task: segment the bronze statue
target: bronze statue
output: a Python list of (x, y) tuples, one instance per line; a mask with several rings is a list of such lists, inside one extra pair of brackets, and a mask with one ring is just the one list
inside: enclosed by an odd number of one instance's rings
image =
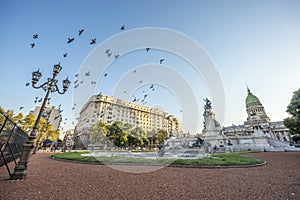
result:
[(211, 101), (207, 98), (205, 99), (203, 99), (206, 103), (204, 107), (204, 109), (211, 109)]

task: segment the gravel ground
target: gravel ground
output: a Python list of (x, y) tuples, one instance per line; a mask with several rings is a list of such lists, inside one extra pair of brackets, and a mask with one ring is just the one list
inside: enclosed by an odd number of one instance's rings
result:
[[(300, 153), (292, 152), (273, 152), (271, 153), (254, 153), (250, 155), (266, 160), (268, 164), (260, 167), (244, 168), (211, 169), (191, 168), (183, 168), (167, 167), (147, 173), (130, 173), (116, 170), (104, 165), (94, 165), (64, 162), (49, 159), (50, 154), (44, 153), (38, 153), (30, 158), (27, 179), (20, 181), (5, 181), (7, 174), (5, 167), (0, 167), (0, 199), (14, 199), (18, 200), (33, 199), (117, 199), (231, 199), (300, 199)], [(148, 166), (138, 166), (137, 168), (144, 168)], [(135, 166), (126, 166), (130, 168)]]

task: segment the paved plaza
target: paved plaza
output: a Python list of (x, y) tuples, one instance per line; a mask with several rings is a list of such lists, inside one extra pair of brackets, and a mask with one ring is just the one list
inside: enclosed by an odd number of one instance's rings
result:
[[(266, 160), (268, 164), (260, 167), (244, 168), (207, 169), (197, 168), (182, 168), (168, 167), (147, 173), (128, 173), (116, 170), (104, 165), (95, 165), (65, 162), (49, 159), (50, 153), (38, 153), (30, 158), (27, 180), (10, 182), (3, 180), (8, 177), (5, 167), (0, 167), (0, 199), (78, 199), (191, 199), (281, 199), (300, 199), (300, 152), (271, 152), (269, 153), (254, 153), (250, 155)], [(138, 168), (147, 166), (127, 166)]]

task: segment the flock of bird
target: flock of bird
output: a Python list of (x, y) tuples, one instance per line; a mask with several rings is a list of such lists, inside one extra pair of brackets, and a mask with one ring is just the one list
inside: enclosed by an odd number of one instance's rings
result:
[[(149, 94), (148, 92), (146, 95), (144, 90), (141, 98), (137, 98), (139, 97), (133, 95), (133, 99), (132, 102), (141, 103), (144, 105), (148, 103), (147, 102), (146, 100)], [(106, 49), (104, 53), (106, 54), (109, 59), (112, 55), (115, 60), (119, 58), (120, 54), (114, 54), (113, 56), (113, 52), (109, 49)], [(79, 85), (83, 83), (83, 80), (79, 80), (79, 73), (75, 74), (74, 87), (75, 89), (79, 87)], [(30, 44), (31, 48), (35, 48), (36, 46), (37, 40), (39, 39), (39, 35), (37, 33), (33, 35), (33, 38), (34, 42)], [(66, 43), (69, 44), (75, 41), (75, 37), (68, 37)], [(35, 105), (37, 103), (41, 103), (43, 100), (43, 98), (36, 97), (34, 101)], [(82, 29), (78, 30), (78, 37), (80, 37), (84, 33), (85, 29)], [(96, 38), (92, 38), (89, 44), (89, 45), (93, 45), (96, 44)], [(92, 72), (88, 71), (83, 74), (87, 77), (92, 75), (91, 74), (91, 73)], [(150, 92), (155, 90), (153, 83), (149, 88)], [(93, 85), (97, 84), (97, 82), (91, 79), (90, 84)], [(125, 25), (122, 25), (120, 28), (121, 32), (125, 30)], [(54, 120), (60, 119), (61, 121), (60, 115), (54, 117)], [(165, 59), (163, 59), (163, 58), (159, 60), (160, 65), (161, 63), (162, 65)], [(64, 59), (65, 58), (69, 55), (68, 54), (67, 52), (63, 54)], [(60, 113), (64, 110), (61, 110), (61, 105), (59, 105), (58, 109)], [(31, 83), (27, 82), (26, 81), (25, 85), (27, 88), (30, 84)], [(72, 110), (74, 110), (76, 106), (75, 102), (72, 107)], [(47, 99), (47, 104), (50, 104), (50, 98)], [(146, 52), (150, 51), (150, 47), (146, 48)], [(108, 73), (104, 73), (104, 77), (108, 77)], [(140, 79), (139, 84), (143, 83), (142, 79), (141, 81)], [(23, 106), (19, 108), (21, 110), (25, 107)], [(138, 72), (135, 70), (133, 70), (133, 74), (134, 73)], [(47, 116), (50, 113), (46, 113)], [(123, 92), (126, 93), (126, 91)], [(71, 123), (74, 124), (74, 122)], [(66, 118), (65, 121), (67, 120)]]

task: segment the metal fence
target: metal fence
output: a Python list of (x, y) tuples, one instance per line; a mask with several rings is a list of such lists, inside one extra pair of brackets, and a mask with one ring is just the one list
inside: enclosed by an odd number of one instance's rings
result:
[(16, 166), (17, 164), (17, 160), (21, 155), (23, 148), (23, 144), (27, 142), (28, 138), (28, 134), (26, 133), (19, 127), (6, 115), (0, 112), (0, 167), (4, 167), (5, 166), (9, 174), (10, 177), (11, 175), (11, 170), (8, 164), (9, 163), (13, 161)]

